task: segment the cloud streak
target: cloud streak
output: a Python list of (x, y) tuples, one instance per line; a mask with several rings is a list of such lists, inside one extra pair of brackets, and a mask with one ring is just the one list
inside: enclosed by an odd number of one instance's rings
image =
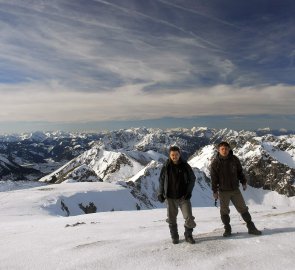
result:
[(89, 121), (123, 119), (144, 119), (170, 116), (179, 117), (189, 117), (198, 115), (229, 114), (294, 114), (291, 104), (294, 103), (294, 20), (289, 11), (295, 8), (291, 1), (286, 1), (276, 12), (246, 5), (245, 10), (237, 12), (234, 2), (226, 0), (227, 9), (222, 9), (219, 5), (200, 1), (185, 0), (180, 7), (179, 1), (149, 0), (143, 2), (130, 0), (122, 1), (114, 0), (78, 1), (56, 0), (50, 1), (32, 0), (26, 3), (16, 0), (8, 2), (0, 0), (1, 43), (0, 48), (0, 88), (1, 100), (4, 105), (0, 112), (0, 121)]
[(71, 121), (124, 120), (137, 120), (167, 117), (185, 117), (211, 115), (229, 115), (266, 114), (271, 111), (277, 114), (294, 114), (294, 104), (295, 100), (294, 95), (295, 88), (290, 86), (282, 85), (261, 87), (258, 92), (256, 88), (247, 87), (239, 89), (239, 91), (232, 87), (224, 85), (200, 89), (196, 92), (194, 88), (189, 91), (180, 90), (172, 92), (158, 92), (153, 94), (142, 91), (142, 85), (124, 87), (118, 88), (111, 92), (89, 93), (74, 92), (69, 95), (68, 90), (58, 85), (52, 83), (44, 87), (44, 85), (38, 85), (31, 86), (29, 92), (25, 92), (19, 91), (13, 100), (12, 106), (10, 92), (16, 90), (12, 87), (2, 94), (1, 99), (3, 104), (1, 110), (0, 121), (13, 121), (16, 119), (24, 121), (29, 121), (32, 119), (55, 122), (62, 121)]

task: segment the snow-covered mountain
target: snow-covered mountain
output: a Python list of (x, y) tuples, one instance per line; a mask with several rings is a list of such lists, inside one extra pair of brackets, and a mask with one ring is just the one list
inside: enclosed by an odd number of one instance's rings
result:
[(0, 153), (0, 170), (1, 180), (10, 180), (12, 179), (17, 180), (21, 180), (25, 178), (25, 175), (29, 175), (31, 177), (38, 177), (39, 175), (38, 171), (33, 168), (28, 168), (21, 166), (15, 162), (11, 160), (4, 155)]
[(176, 144), (182, 149), (182, 155), (186, 158), (193, 154), (196, 150), (210, 142), (210, 137), (217, 132), (216, 130), (205, 128), (198, 128), (186, 129), (182, 128), (174, 129), (165, 129), (167, 130), (148, 128), (133, 128), (131, 129), (113, 131), (108, 133), (103, 136), (98, 144), (108, 150), (113, 149), (135, 150), (143, 152), (151, 150), (166, 155), (167, 155), (168, 146)]
[(40, 179), (43, 182), (60, 183), (66, 180), (71, 180), (86, 181), (91, 176), (95, 176), (97, 177), (91, 180), (98, 181), (112, 182), (123, 181), (131, 177), (136, 173), (144, 167), (136, 160), (132, 157), (125, 153), (117, 151), (109, 151), (96, 146), (91, 149), (85, 152), (76, 158), (72, 160), (53, 173)]
[(7, 135), (0, 135), (0, 155), (10, 164), (14, 164), (14, 166), (6, 166), (5, 169), (3, 164), (0, 164), (0, 169), (3, 168), (2, 172), (0, 175), (0, 180), (36, 180), (49, 173), (57, 169), (78, 155), (91, 148), (93, 142), (99, 140), (102, 134), (82, 133), (50, 132), (34, 132), (34, 133)]
[[(222, 137), (231, 144), (234, 154), (239, 157), (250, 185), (258, 188), (262, 187), (269, 190), (274, 190), (281, 194), (284, 194), (288, 196), (295, 196), (295, 135), (289, 135), (278, 136), (270, 135), (265, 135), (261, 137), (255, 136), (255, 134), (241, 133), (229, 133)], [(189, 161), (190, 165), (198, 168), (205, 172), (210, 179), (210, 174), (209, 167), (216, 150), (213, 145), (208, 145), (197, 151)]]
[[(38, 132), (31, 134), (14, 135), (10, 138), (6, 136), (0, 137), (0, 154), (2, 158), (0, 165), (2, 169), (1, 179), (40, 179), (44, 182), (55, 183), (60, 183), (64, 181), (94, 181), (115, 182), (132, 186), (140, 172), (149, 172), (155, 166), (159, 169), (167, 158), (167, 151), (170, 145), (178, 145), (182, 150), (183, 157), (189, 161), (193, 168), (198, 168), (207, 178), (207, 183), (210, 177), (209, 168), (216, 144), (222, 140), (228, 141), (233, 148), (234, 152), (241, 160), (250, 185), (278, 191), (280, 193), (289, 196), (295, 196), (294, 186), (295, 164), (294, 158), (295, 134), (277, 136), (270, 134), (260, 136), (254, 131), (236, 131), (228, 129), (212, 129), (201, 127), (190, 129), (170, 129), (134, 128), (94, 134), (80, 133), (49, 132), (45, 133)], [(145, 205), (156, 205), (152, 197), (146, 198), (133, 187), (133, 193), (142, 196)], [(150, 183), (157, 181), (156, 175)], [(10, 166), (6, 164), (13, 164), (16, 166)], [(153, 196), (151, 192), (148, 196)]]

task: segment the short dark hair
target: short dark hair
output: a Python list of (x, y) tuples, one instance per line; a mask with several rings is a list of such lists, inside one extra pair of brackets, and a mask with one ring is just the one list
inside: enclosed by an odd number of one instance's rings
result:
[(230, 147), (229, 143), (225, 142), (226, 141), (221, 141), (223, 142), (220, 142), (217, 146), (218, 149), (223, 146), (226, 147), (230, 148)]
[(180, 153), (180, 148), (179, 147), (174, 145), (175, 146), (170, 146), (169, 150), (169, 154), (171, 151), (176, 151)]

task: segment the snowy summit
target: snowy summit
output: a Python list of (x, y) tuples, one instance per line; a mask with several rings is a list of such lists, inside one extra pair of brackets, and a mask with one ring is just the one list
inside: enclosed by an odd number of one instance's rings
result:
[[(24, 270), (40, 269), (44, 270), (61, 269), (193, 269), (254, 269), (269, 270), (281, 268), (286, 269), (294, 269), (295, 205), (294, 197), (288, 198), (277, 193), (250, 188), (244, 193), (257, 225), (263, 232), (262, 236), (249, 236), (246, 227), (237, 212), (232, 208), (232, 222), (233, 236), (227, 240), (222, 237), (223, 227), (219, 218), (219, 209), (213, 206), (208, 198), (207, 206), (199, 206), (207, 195), (199, 191), (193, 194), (194, 204), (193, 212), (196, 217), (197, 226), (194, 236), (196, 240), (196, 245), (191, 245), (183, 241), (183, 228), (180, 227), (180, 244), (175, 245), (171, 243), (167, 228), (166, 217), (166, 210), (162, 208), (157, 209), (136, 211), (134, 207), (134, 199), (127, 190), (113, 183), (64, 183), (47, 186), (41, 185), (34, 187), (26, 186), (22, 189), (12, 190), (11, 184), (0, 193), (0, 213), (1, 217), (0, 230), (1, 243), (0, 248), (0, 261), (1, 269), (20, 269)], [(84, 207), (93, 202), (97, 207), (99, 212), (85, 215), (80, 207), (77, 206), (79, 201)], [(59, 205), (63, 199), (71, 216), (65, 216)], [(183, 219), (179, 216), (179, 223), (183, 223)]]

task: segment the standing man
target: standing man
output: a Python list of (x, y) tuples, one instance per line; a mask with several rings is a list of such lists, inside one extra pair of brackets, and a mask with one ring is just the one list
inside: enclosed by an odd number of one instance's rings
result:
[(218, 153), (216, 157), (211, 164), (211, 178), (212, 184), (213, 196), (215, 200), (220, 199), (220, 213), (222, 222), (223, 222), (225, 231), (223, 235), (225, 238), (231, 235), (230, 217), (229, 215), (230, 211), (229, 206), (230, 200), (236, 209), (241, 215), (247, 225), (248, 230), (248, 234), (261, 235), (261, 231), (257, 229), (252, 221), (251, 216), (248, 211), (248, 207), (246, 205), (242, 195), (239, 189), (239, 181), (242, 185), (245, 191), (247, 187), (247, 181), (243, 173), (243, 170), (239, 159), (235, 156), (230, 148), (230, 145), (226, 142), (222, 142), (218, 144)]
[(185, 221), (184, 225), (185, 229), (184, 235), (185, 237), (185, 241), (194, 244), (195, 242), (192, 235), (193, 229), (196, 227), (195, 218), (192, 214), (192, 208), (190, 200), (194, 186), (196, 178), (192, 169), (188, 163), (181, 158), (180, 149), (176, 146), (171, 146), (169, 150), (169, 158), (165, 164), (164, 164), (160, 174), (159, 181), (158, 199), (162, 204), (166, 199), (167, 209), (167, 219), (173, 244), (179, 244), (179, 237), (177, 223), (178, 207), (180, 208)]

